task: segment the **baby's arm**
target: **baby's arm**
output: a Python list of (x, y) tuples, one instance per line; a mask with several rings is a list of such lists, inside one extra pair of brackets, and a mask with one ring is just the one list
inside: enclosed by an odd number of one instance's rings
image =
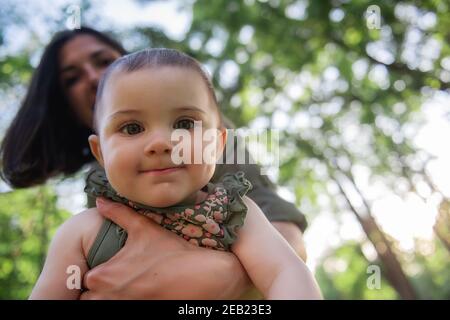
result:
[(88, 271), (85, 255), (85, 249), (93, 242), (92, 235), (95, 235), (101, 225), (102, 219), (95, 209), (90, 209), (72, 217), (59, 227), (50, 245), (44, 267), (29, 299), (78, 299), (81, 293), (80, 289), (75, 287), (79, 284), (82, 286), (83, 275)]
[(321, 299), (321, 293), (311, 273), (305, 264), (296, 254), (286, 241), (270, 223), (264, 215), (259, 207), (248, 197), (244, 197), (244, 201), (248, 207), (248, 211), (244, 226), (240, 229), (238, 239), (231, 249), (237, 255), (255, 286), (263, 293), (266, 299)]

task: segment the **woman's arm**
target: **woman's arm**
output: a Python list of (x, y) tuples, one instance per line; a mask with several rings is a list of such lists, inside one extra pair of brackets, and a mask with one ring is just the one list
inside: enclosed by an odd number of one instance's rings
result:
[(83, 249), (83, 230), (86, 230), (86, 225), (89, 228), (94, 228), (100, 224), (99, 216), (95, 213), (95, 209), (91, 209), (74, 216), (61, 225), (55, 235), (50, 245), (45, 264), (38, 280), (30, 295), (29, 299), (78, 299), (80, 295), (83, 275), (88, 269)]
[(239, 232), (239, 237), (237, 241), (233, 246), (233, 252), (237, 255), (255, 286), (262, 292), (267, 299), (321, 299), (320, 291), (311, 273), (304, 263), (286, 241), (269, 222), (260, 209), (250, 198), (244, 196), (244, 200), (248, 208), (248, 213), (244, 224), (242, 228)]

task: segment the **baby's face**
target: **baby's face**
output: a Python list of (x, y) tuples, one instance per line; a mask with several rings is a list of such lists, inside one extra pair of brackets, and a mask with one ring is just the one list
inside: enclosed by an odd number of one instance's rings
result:
[[(90, 140), (93, 153), (105, 169), (109, 182), (118, 193), (133, 201), (157, 207), (171, 206), (181, 202), (194, 202), (200, 189), (208, 183), (214, 173), (215, 163), (206, 163), (194, 164), (194, 154), (201, 154), (210, 142), (209, 150), (215, 149), (218, 156), (222, 152), (226, 134), (225, 130), (219, 131), (224, 135), (218, 135), (215, 140), (202, 143), (202, 136), (197, 136), (194, 142), (194, 121), (201, 121), (202, 131), (219, 128), (219, 119), (205, 83), (198, 73), (190, 69), (177, 67), (158, 67), (130, 72), (119, 72), (111, 77), (104, 89), (101, 112), (98, 116), (98, 127), (99, 137)], [(190, 149), (192, 157), (190, 163), (177, 164), (172, 151), (178, 142), (171, 139), (173, 130), (183, 128), (191, 138)]]

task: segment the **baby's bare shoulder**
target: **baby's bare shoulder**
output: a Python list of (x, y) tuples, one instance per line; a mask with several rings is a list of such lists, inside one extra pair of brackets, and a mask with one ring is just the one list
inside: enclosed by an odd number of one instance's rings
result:
[(61, 228), (65, 232), (72, 233), (76, 233), (80, 240), (83, 252), (86, 255), (92, 245), (99, 230), (104, 220), (105, 219), (101, 216), (96, 208), (90, 208), (80, 213), (76, 214), (66, 221)]

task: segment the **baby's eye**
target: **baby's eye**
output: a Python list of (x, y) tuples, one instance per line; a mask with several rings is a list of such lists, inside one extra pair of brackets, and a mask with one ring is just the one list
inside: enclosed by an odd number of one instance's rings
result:
[(178, 120), (174, 125), (174, 129), (184, 129), (188, 130), (194, 128), (194, 120), (190, 119), (180, 119), (182, 120)]
[(123, 126), (119, 131), (128, 135), (134, 135), (138, 134), (144, 130), (143, 127), (136, 123), (131, 123)]

